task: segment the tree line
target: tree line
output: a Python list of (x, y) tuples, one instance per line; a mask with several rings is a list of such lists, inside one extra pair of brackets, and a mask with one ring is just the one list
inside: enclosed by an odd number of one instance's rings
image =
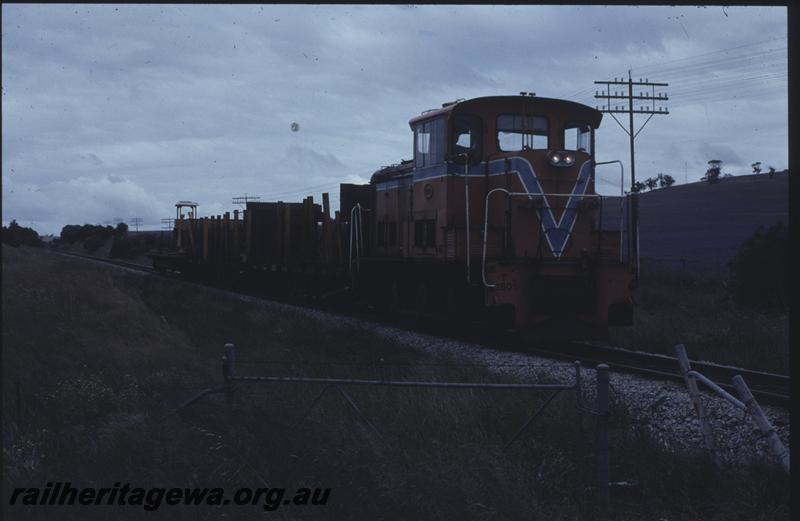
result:
[(671, 186), (675, 183), (675, 179), (670, 175), (659, 173), (657, 176), (649, 178), (643, 181), (636, 181), (633, 186), (632, 192), (637, 193), (649, 190), (655, 189), (656, 187), (663, 188)]

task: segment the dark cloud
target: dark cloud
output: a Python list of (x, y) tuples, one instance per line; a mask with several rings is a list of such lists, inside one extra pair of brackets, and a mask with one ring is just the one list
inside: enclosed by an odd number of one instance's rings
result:
[[(410, 118), (447, 100), (526, 91), (593, 104), (594, 81), (632, 73), (670, 83), (671, 115), (654, 117), (637, 140), (637, 173), (647, 176), (662, 171), (682, 180), (685, 163), (691, 181), (700, 178), (710, 157), (727, 147), (729, 169), (743, 174), (756, 159), (786, 165), (787, 133), (785, 8), (734, 7), (726, 9), (686, 7), (501, 6), (191, 5), (20, 5), (4, 6), (2, 23), (3, 127), (3, 216), (53, 232), (66, 223), (139, 216), (156, 229), (178, 199), (197, 199), (203, 213), (229, 211), (232, 197), (246, 193), (287, 198), (330, 190), (334, 205), (338, 181), (364, 182), (377, 167), (411, 157)], [(598, 134), (599, 159), (624, 159), (628, 173), (627, 135), (607, 116)]]

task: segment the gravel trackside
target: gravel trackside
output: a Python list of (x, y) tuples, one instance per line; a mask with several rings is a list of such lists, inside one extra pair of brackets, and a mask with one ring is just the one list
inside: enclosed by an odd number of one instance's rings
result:
[[(333, 324), (362, 327), (373, 333), (420, 351), (455, 362), (484, 365), (492, 372), (511, 375), (531, 381), (541, 378), (567, 383), (574, 381), (574, 369), (571, 364), (526, 354), (498, 350), (474, 344), (413, 332), (359, 319), (296, 306), (237, 295), (260, 305), (293, 310), (311, 318)], [(667, 448), (678, 451), (702, 451), (703, 444), (698, 420), (685, 387), (674, 382), (657, 381), (634, 375), (610, 372), (611, 399), (628, 410), (631, 417), (649, 430), (653, 436)], [(716, 395), (703, 393), (703, 399), (710, 418), (719, 458), (729, 463), (760, 459), (777, 463), (760, 431), (744, 413)], [(790, 414), (787, 409), (771, 406), (761, 406), (785, 445), (789, 447)], [(583, 368), (584, 398), (589, 404), (594, 400), (595, 370)]]

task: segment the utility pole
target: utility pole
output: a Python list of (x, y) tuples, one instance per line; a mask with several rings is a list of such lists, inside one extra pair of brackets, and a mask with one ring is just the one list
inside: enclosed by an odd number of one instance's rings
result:
[[(638, 198), (635, 188), (636, 184), (635, 173), (635, 138), (655, 114), (665, 115), (670, 113), (666, 108), (660, 105), (656, 111), (656, 102), (665, 102), (670, 98), (664, 93), (655, 91), (655, 87), (667, 87), (668, 83), (654, 83), (645, 78), (644, 82), (640, 77), (638, 82), (633, 82), (630, 69), (627, 82), (622, 78), (616, 78), (612, 81), (594, 81), (595, 84), (605, 85), (605, 92), (596, 91), (595, 99), (606, 100), (605, 106), (597, 105), (596, 109), (602, 112), (608, 113), (629, 136), (630, 150), (631, 194), (630, 215), (630, 245), (631, 259), (635, 258), (636, 272), (636, 283), (638, 284), (639, 269), (638, 220)], [(648, 117), (638, 130), (634, 131), (634, 114), (648, 114)], [(615, 116), (618, 113), (628, 113), (628, 128), (626, 129)], [(627, 86), (627, 94), (622, 91), (611, 92), (611, 85)], [(627, 107), (620, 105), (611, 105), (611, 99), (628, 100)], [(648, 88), (652, 92), (640, 91), (638, 96), (634, 96), (634, 86)], [(640, 105), (638, 110), (634, 109), (634, 100), (645, 101), (650, 105)]]
[(261, 198), (257, 196), (249, 196), (246, 192), (244, 196), (234, 197), (232, 200), (232, 204), (237, 204), (245, 208), (248, 201), (256, 201)]
[[(647, 80), (634, 82), (631, 77), (631, 70), (627, 81), (621, 78), (610, 81), (597, 81), (593, 83), (605, 85), (606, 90), (604, 94), (596, 90), (595, 98), (607, 100), (605, 106), (599, 105), (595, 107), (602, 112), (609, 113), (625, 132), (629, 135), (631, 162), (630, 166), (631, 174), (631, 190), (633, 190), (635, 183), (634, 139), (654, 115), (666, 115), (670, 112), (663, 106), (656, 107), (656, 101), (665, 102), (669, 99), (665, 92), (656, 94), (655, 87), (667, 87), (668, 83), (654, 83)], [(634, 114), (649, 114), (648, 118), (638, 130), (634, 132)], [(627, 113), (629, 117), (629, 125), (627, 130), (614, 115), (616, 113)], [(627, 86), (627, 94), (615, 91), (611, 94), (610, 85)], [(620, 105), (611, 106), (611, 99), (629, 100), (627, 108)], [(647, 88), (651, 88), (651, 92), (642, 91), (638, 96), (634, 96), (633, 91), (634, 86), (639, 86)], [(633, 104), (634, 100), (646, 100), (651, 106), (641, 105), (637, 111)]]
[(164, 239), (165, 231), (171, 235), (173, 231), (175, 224), (175, 219), (170, 217), (160, 219), (162, 225), (160, 234), (159, 238), (162, 245), (164, 244)]
[(135, 229), (138, 234), (139, 228), (139, 227), (142, 223), (142, 218), (138, 217), (134, 217), (132, 218), (131, 219), (131, 223), (135, 228)]

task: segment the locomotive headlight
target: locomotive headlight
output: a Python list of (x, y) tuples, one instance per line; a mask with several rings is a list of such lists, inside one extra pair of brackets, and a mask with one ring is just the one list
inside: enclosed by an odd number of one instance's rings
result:
[(562, 167), (568, 167), (573, 165), (575, 161), (575, 155), (564, 151), (553, 151), (548, 154), (548, 159), (549, 163), (553, 166)]

